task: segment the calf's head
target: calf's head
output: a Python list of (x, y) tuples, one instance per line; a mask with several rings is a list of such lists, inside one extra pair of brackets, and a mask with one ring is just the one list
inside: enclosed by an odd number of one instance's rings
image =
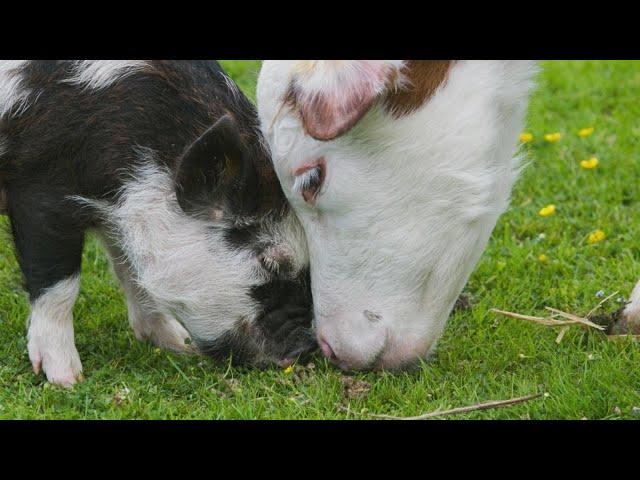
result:
[(264, 132), (271, 147), (275, 168), (283, 189), (305, 230), (309, 253), (316, 331), (322, 351), (343, 369), (400, 368), (426, 356), (442, 332), (449, 313), (484, 248), (499, 215), (505, 210), (518, 167), (514, 157), (534, 68), (530, 62), (473, 61), (265, 61), (258, 82), (258, 109)]

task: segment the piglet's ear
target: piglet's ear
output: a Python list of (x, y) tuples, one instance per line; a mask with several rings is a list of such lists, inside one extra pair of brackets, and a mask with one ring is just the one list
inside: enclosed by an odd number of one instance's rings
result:
[(358, 60), (356, 61), (301, 61), (296, 64), (294, 75), (286, 99), (291, 104), (299, 111), (305, 131), (312, 137), (318, 140), (331, 140), (350, 130), (368, 111), (376, 101), (397, 79), (402, 62), (391, 61)]
[(225, 115), (209, 128), (186, 149), (179, 162), (176, 174), (175, 183), (176, 194), (179, 205), (187, 213), (208, 218), (218, 218), (222, 215), (232, 214), (236, 215), (249, 214), (254, 207), (251, 193), (255, 186), (257, 173), (251, 163), (236, 123), (229, 115)]

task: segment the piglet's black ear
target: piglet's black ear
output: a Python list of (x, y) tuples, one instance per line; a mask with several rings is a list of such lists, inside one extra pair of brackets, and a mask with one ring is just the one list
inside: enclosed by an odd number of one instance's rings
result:
[(244, 144), (237, 125), (231, 116), (225, 114), (186, 149), (179, 162), (175, 179), (176, 194), (179, 205), (186, 213), (209, 218), (220, 218), (220, 216), (250, 214), (255, 207), (252, 193), (257, 183), (256, 172), (252, 165), (248, 150)]

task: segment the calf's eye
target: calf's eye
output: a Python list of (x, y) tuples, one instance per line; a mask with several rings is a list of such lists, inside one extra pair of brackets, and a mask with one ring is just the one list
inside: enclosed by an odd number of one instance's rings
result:
[(293, 189), (301, 194), (303, 198), (308, 204), (313, 205), (324, 181), (325, 175), (325, 163), (323, 158), (321, 160), (310, 165), (306, 165), (296, 170), (296, 176)]

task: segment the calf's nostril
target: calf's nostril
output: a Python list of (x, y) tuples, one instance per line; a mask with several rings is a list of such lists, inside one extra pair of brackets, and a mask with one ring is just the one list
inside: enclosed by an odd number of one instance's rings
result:
[(333, 350), (329, 344), (323, 339), (319, 339), (319, 344), (321, 349), (324, 356), (332, 360), (336, 360), (336, 356)]

